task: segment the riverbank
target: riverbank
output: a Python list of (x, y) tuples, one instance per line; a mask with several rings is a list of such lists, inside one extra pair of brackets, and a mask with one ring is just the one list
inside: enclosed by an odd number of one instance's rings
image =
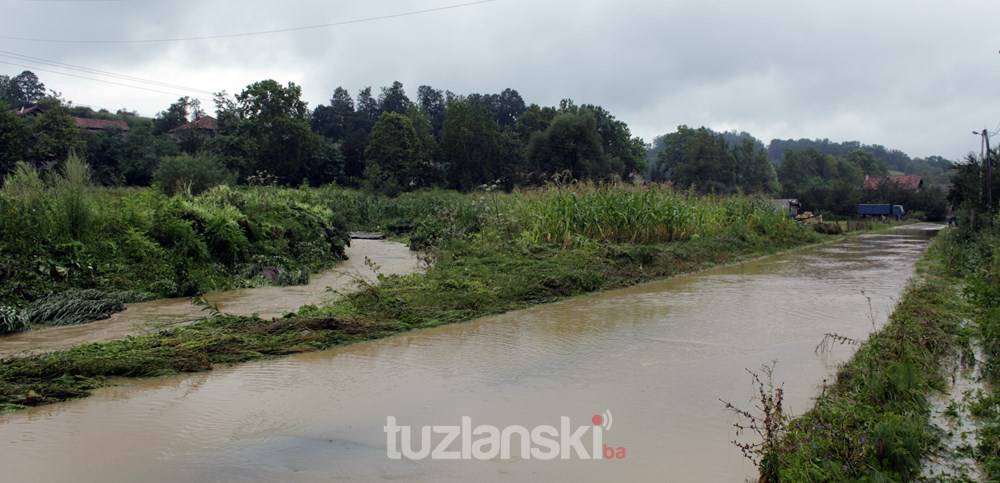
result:
[(974, 228), (970, 226), (957, 230), (951, 241), (953, 266), (965, 279), (965, 290), (972, 307), (972, 321), (975, 328), (982, 357), (977, 366), (981, 379), (967, 399), (971, 399), (963, 408), (973, 416), (973, 423), (978, 426), (977, 436), (974, 441), (969, 441), (966, 454), (975, 458), (980, 464), (990, 481), (1000, 480), (1000, 227), (1000, 217), (996, 217), (993, 223)]
[(106, 384), (111, 377), (147, 377), (211, 369), (216, 364), (237, 363), (265, 357), (320, 350), (343, 344), (387, 336), (402, 331), (463, 321), (589, 292), (626, 286), (771, 253), (815, 240), (805, 236), (801, 240), (748, 242), (735, 239), (701, 239), (658, 245), (590, 247), (566, 249), (548, 247), (501, 251), (488, 243), (473, 243), (442, 252), (426, 274), (384, 277), (380, 285), (370, 285), (325, 307), (303, 307), (297, 316), (275, 319), (217, 314), (205, 320), (151, 334), (96, 344), (89, 344), (53, 353), (0, 361), (0, 405), (9, 410), (87, 396), (92, 389)]
[[(376, 284), (378, 273), (385, 275), (403, 275), (420, 271), (423, 266), (419, 253), (398, 242), (379, 240), (353, 240), (346, 250), (347, 259), (338, 263), (336, 267), (310, 275), (308, 284), (288, 286), (265, 286), (207, 293), (201, 298), (229, 315), (251, 316), (255, 314), (264, 319), (280, 317), (305, 305), (322, 305), (337, 297), (356, 289), (358, 280)], [(76, 345), (120, 339), (132, 335), (142, 335), (203, 319), (206, 315), (202, 307), (195, 304), (191, 298), (168, 298), (128, 304), (124, 311), (113, 314), (109, 318), (84, 324), (51, 327), (42, 326), (18, 333), (0, 337), (0, 358), (29, 355), (68, 349)], [(379, 273), (372, 270), (371, 263), (378, 267)]]
[[(839, 371), (835, 382), (824, 389), (811, 410), (790, 421), (773, 444), (765, 449), (761, 473), (767, 481), (840, 481), (860, 479), (877, 479), (909, 481), (920, 475), (923, 462), (937, 447), (939, 436), (930, 423), (930, 393), (947, 389), (948, 381), (942, 368), (944, 359), (970, 352), (971, 330), (964, 322), (970, 314), (970, 306), (963, 295), (963, 278), (953, 270), (949, 237), (941, 236), (933, 241), (925, 257), (919, 262), (917, 273), (886, 325), (861, 344), (853, 358)], [(858, 344), (852, 340), (841, 340), (849, 344)]]
[(12, 408), (49, 403), (87, 395), (91, 389), (107, 383), (107, 377), (140, 377), (210, 369), (212, 365), (320, 349), (413, 329), (462, 321), (584, 293), (625, 286), (731, 262), (815, 242), (823, 237), (775, 212), (766, 201), (743, 198), (694, 197), (659, 188), (596, 187), (583, 185), (507, 196), (466, 196), (433, 192), (413, 194), (396, 200), (396, 204), (414, 207), (414, 220), (407, 231), (429, 249), (433, 263), (424, 275), (382, 276), (378, 285), (369, 284), (327, 306), (303, 306), (296, 316), (270, 320), (217, 314), (208, 320), (152, 334), (0, 362), (0, 404)]

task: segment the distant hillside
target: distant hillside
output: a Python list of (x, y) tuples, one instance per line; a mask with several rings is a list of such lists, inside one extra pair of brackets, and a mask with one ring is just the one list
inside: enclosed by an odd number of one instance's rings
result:
[(931, 156), (927, 158), (912, 158), (901, 150), (887, 148), (880, 145), (867, 145), (856, 141), (836, 142), (825, 139), (820, 140), (802, 139), (794, 140), (790, 139), (786, 140), (773, 139), (768, 147), (768, 155), (773, 164), (780, 164), (786, 152), (814, 149), (824, 154), (836, 156), (845, 156), (854, 150), (860, 150), (868, 153), (885, 163), (887, 168), (892, 172), (918, 175), (922, 176), (927, 184), (933, 184), (942, 185), (947, 183), (953, 162), (940, 156)]

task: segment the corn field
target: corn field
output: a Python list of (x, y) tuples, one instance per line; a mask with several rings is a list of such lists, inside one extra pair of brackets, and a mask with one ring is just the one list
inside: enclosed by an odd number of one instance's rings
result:
[(728, 235), (743, 236), (774, 236), (789, 235), (799, 230), (795, 222), (774, 208), (768, 200), (746, 197), (713, 197), (697, 196), (654, 185), (642, 188), (613, 185), (601, 186), (578, 184), (568, 188), (552, 188), (545, 190), (515, 194), (507, 197), (504, 203), (525, 237), (536, 241), (569, 245), (581, 238), (603, 242), (649, 244), (691, 239), (695, 237)]

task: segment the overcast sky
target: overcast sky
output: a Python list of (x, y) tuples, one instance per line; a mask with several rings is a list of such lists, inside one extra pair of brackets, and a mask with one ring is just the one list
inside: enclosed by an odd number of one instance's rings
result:
[[(682, 124), (748, 131), (761, 138), (824, 138), (883, 144), (919, 156), (939, 154), (955, 159), (980, 146), (970, 131), (1000, 125), (1000, 1), (778, 0), (767, 1), (655, 0), (499, 0), (489, 3), (424, 14), (304, 31), (238, 38), (144, 44), (46, 43), (0, 38), (0, 50), (206, 90), (237, 92), (248, 83), (265, 78), (300, 83), (311, 108), (325, 102), (338, 84), (354, 92), (367, 85), (379, 87), (400, 79), (414, 99), (417, 85), (426, 84), (460, 93), (495, 92), (513, 86), (528, 102), (551, 105), (566, 97), (604, 106), (647, 141)], [(0, 0), (0, 36), (58, 39), (156, 39), (237, 33), (344, 21), (451, 5), (470, 0), (133, 0)], [(164, 108), (179, 95), (150, 92), (41, 71), (61, 69), (0, 55), (0, 62), (30, 65), (46, 84), (77, 104), (114, 109), (125, 107), (150, 115)], [(0, 73), (17, 74), (23, 67), (0, 63)], [(126, 83), (118, 79), (74, 72), (78, 75)], [(187, 92), (201, 97), (210, 108), (210, 95)], [(156, 90), (180, 91), (140, 83)]]

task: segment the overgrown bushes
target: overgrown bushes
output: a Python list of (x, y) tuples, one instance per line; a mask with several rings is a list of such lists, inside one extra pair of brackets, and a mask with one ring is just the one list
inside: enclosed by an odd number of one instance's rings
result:
[[(86, 165), (70, 159), (54, 178), (47, 180), (25, 164), (7, 178), (0, 194), (0, 304), (23, 308), (50, 296), (72, 289), (97, 289), (102, 291), (137, 290), (159, 296), (184, 296), (217, 289), (268, 283), (254, 267), (270, 267), (274, 272), (290, 274), (281, 280), (302, 282), (302, 274), (329, 266), (343, 258), (348, 237), (345, 225), (313, 190), (215, 187), (198, 196), (177, 195), (169, 197), (152, 190), (94, 188), (87, 180)], [(81, 304), (93, 298), (69, 296)]]
[(163, 192), (169, 195), (179, 193), (199, 194), (214, 186), (223, 184), (234, 179), (234, 175), (228, 171), (219, 159), (206, 153), (196, 155), (182, 155), (163, 158), (154, 172), (152, 180)]

